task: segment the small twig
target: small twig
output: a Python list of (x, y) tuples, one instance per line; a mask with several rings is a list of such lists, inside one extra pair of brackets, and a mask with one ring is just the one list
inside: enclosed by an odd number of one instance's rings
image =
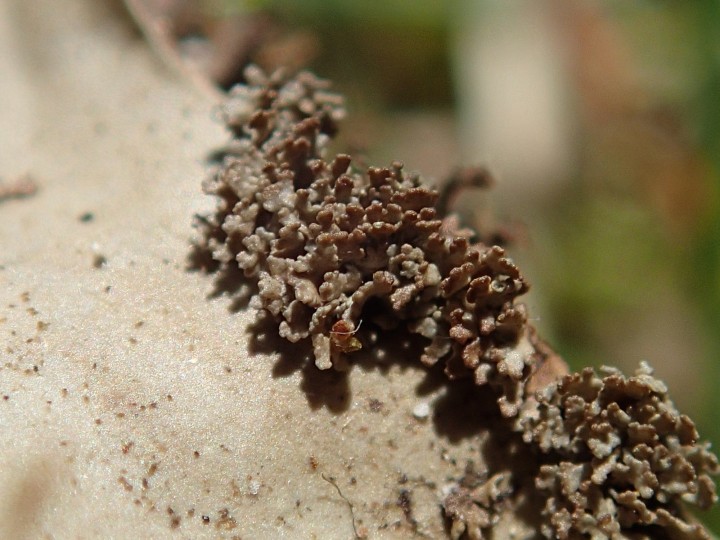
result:
[(187, 62), (184, 62), (177, 49), (174, 45), (175, 39), (172, 34), (172, 19), (168, 17), (161, 17), (162, 13), (156, 13), (160, 8), (156, 5), (140, 0), (125, 0), (126, 7), (131, 16), (140, 28), (148, 42), (160, 59), (167, 65), (189, 79), (198, 88), (206, 95), (218, 102), (222, 100), (224, 95), (200, 69)]
[(344, 496), (339, 487), (333, 478), (325, 475), (325, 473), (321, 473), (321, 477), (327, 482), (334, 486), (337, 491), (339, 495), (347, 504), (351, 514), (353, 531), (356, 539), (364, 538), (358, 533), (354, 511), (354, 507), (352, 503)]
[(468, 167), (457, 170), (447, 181), (440, 191), (440, 196), (437, 205), (438, 214), (442, 217), (446, 217), (454, 211), (458, 199), (467, 189), (474, 188), (486, 188), (492, 185), (493, 179), (489, 171), (483, 167)]

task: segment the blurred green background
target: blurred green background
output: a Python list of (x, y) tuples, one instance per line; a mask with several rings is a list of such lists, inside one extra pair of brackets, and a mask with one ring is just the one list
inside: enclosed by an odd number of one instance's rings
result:
[[(276, 38), (254, 49), (252, 60), (268, 67), (283, 63), (310, 67), (348, 96), (349, 117), (341, 145), (361, 154), (372, 165), (399, 159), (437, 184), (456, 165), (489, 164), (499, 181), (493, 193), (469, 196), (459, 211), (479, 227), (510, 220), (518, 225), (519, 239), (512, 251), (534, 287), (527, 301), (537, 327), (575, 369), (588, 365), (612, 364), (631, 371), (646, 359), (669, 384), (674, 401), (697, 422), (701, 435), (720, 449), (720, 188), (720, 4), (717, 0), (606, 2), (439, 0), (217, 0), (210, 8), (224, 14), (257, 12)], [(720, 510), (700, 516), (716, 531), (720, 531)]]

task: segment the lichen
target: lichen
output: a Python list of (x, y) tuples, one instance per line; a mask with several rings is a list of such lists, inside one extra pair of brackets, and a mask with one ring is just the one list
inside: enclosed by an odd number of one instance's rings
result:
[(709, 538), (701, 526), (687, 521), (680, 501), (688, 502), (707, 510), (716, 501), (715, 486), (709, 475), (718, 473), (718, 461), (705, 444), (698, 443), (699, 437), (692, 420), (678, 412), (668, 397), (665, 384), (653, 377), (650, 367), (644, 362), (632, 377), (625, 377), (617, 369), (603, 368), (601, 378), (590, 368), (567, 376), (539, 392), (537, 409), (523, 418), (524, 440), (550, 459), (539, 470), (535, 486), (547, 500), (543, 513), (547, 519), (542, 531), (546, 538), (616, 537), (631, 530), (656, 539), (662, 529), (673, 538)]
[(511, 475), (506, 473), (497, 473), (492, 477), (474, 487), (459, 486), (445, 498), (443, 505), (446, 514), (452, 521), (450, 535), (453, 540), (457, 540), (465, 535), (471, 540), (481, 540), (483, 536), (483, 530), (489, 528), (499, 520), (495, 508), (498, 502), (512, 494)]
[(328, 83), (304, 72), (291, 79), (250, 68), (245, 75), (248, 85), (235, 87), (221, 112), (233, 135), (212, 175), (203, 183), (204, 192), (219, 198), (216, 213), (196, 219), (201, 236), (195, 248), (210, 255), (223, 276), (239, 270), (256, 288), (250, 303), (277, 323), (279, 335), (292, 343), (309, 342), (318, 369), (345, 369), (357, 351), (374, 345), (380, 332), (391, 329), (416, 338), (425, 346), (417, 361), (428, 367), (440, 363), (450, 379), (468, 377), (494, 395), (504, 431), (517, 439), (528, 459), (518, 470), (488, 470), (484, 482), (452, 489), (443, 504), (454, 537), (480, 538), (515, 501), (542, 500), (545, 504), (538, 517), (540, 531), (546, 538), (708, 538), (703, 528), (685, 517), (683, 502), (707, 508), (717, 500), (711, 475), (718, 473), (717, 459), (700, 440), (691, 419), (677, 412), (664, 386), (644, 364), (632, 378), (606, 367), (601, 378), (591, 368), (567, 376), (567, 365), (536, 334), (517, 298), (529, 289), (527, 282), (499, 244), (497, 232), (476, 233), (459, 227), (457, 218), (446, 214), (459, 186), (488, 186), (487, 172), (469, 168), (455, 175), (442, 194), (397, 162), (388, 167), (357, 170), (347, 154), (328, 156), (328, 145), (344, 115), (341, 97), (328, 91)]
[(222, 111), (233, 136), (221, 165), (204, 185), (204, 191), (221, 199), (216, 215), (200, 220), (205, 246), (221, 265), (237, 265), (247, 278), (256, 279), (258, 291), (251, 304), (274, 316), (281, 336), (291, 342), (311, 340), (318, 369), (342, 368), (353, 352), (363, 347), (367, 330), (400, 328), (427, 341), (420, 361), (428, 367), (442, 361), (449, 376), (474, 375), (478, 385), (488, 384), (504, 391), (506, 415), (516, 414), (531, 359), (514, 348), (526, 326), (525, 308), (514, 300), (529, 287), (502, 247), (469, 240), (467, 232), (458, 230), (453, 219), (444, 219), (435, 208), (440, 195), (417, 175), (406, 172), (401, 164), (356, 171), (345, 153), (327, 159), (327, 145), (344, 113), (341, 98), (327, 91), (327, 83), (305, 72), (288, 81), (279, 75), (268, 77), (252, 68), (246, 75), (251, 85), (236, 87)]

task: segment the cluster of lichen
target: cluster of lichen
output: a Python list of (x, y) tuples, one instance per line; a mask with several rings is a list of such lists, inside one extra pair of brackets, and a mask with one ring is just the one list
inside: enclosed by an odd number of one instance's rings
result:
[(671, 538), (703, 538), (708, 537), (700, 525), (688, 523), (681, 511), (681, 501), (690, 502), (706, 510), (716, 501), (715, 486), (709, 475), (717, 472), (718, 464), (707, 443), (699, 443), (699, 436), (691, 419), (679, 413), (668, 397), (665, 384), (653, 377), (650, 367), (644, 362), (632, 377), (625, 377), (617, 369), (603, 368), (602, 378), (589, 368), (579, 373), (567, 375), (538, 393), (538, 405), (523, 417), (524, 440), (535, 447), (545, 463), (540, 467), (535, 484), (545, 500), (543, 532), (547, 538), (614, 537), (627, 530), (644, 531), (651, 538), (657, 537), (661, 529)]
[[(467, 376), (498, 395), (498, 408), (511, 430), (521, 434), (529, 452), (537, 460), (534, 493), (546, 499), (540, 531), (548, 538), (612, 537), (631, 532), (653, 536), (658, 531), (702, 539), (703, 529), (684, 520), (681, 500), (707, 507), (715, 501), (714, 485), (708, 475), (717, 471), (717, 459), (698, 440), (692, 421), (676, 412), (663, 387), (645, 368), (629, 380), (614, 371), (599, 379), (590, 370), (551, 382), (557, 373), (547, 369), (554, 357), (527, 323), (524, 306), (515, 301), (529, 286), (501, 247), (479, 240), (438, 211), (439, 193), (398, 165), (354, 171), (349, 155), (325, 156), (327, 145), (344, 113), (341, 98), (327, 91), (327, 84), (306, 72), (289, 79), (251, 69), (246, 74), (249, 85), (234, 88), (223, 110), (233, 136), (216, 171), (204, 184), (204, 191), (219, 198), (217, 213), (198, 220), (202, 235), (198, 247), (209, 252), (221, 268), (238, 268), (258, 286), (251, 303), (277, 320), (280, 336), (292, 342), (310, 340), (318, 369), (341, 368), (368, 339), (372, 329), (396, 329), (425, 342), (419, 361), (429, 366), (442, 361), (450, 378)], [(446, 501), (445, 510), (454, 523), (453, 532), (479, 538), (494, 521), (494, 505), (499, 499), (512, 500), (517, 482), (509, 474), (497, 475), (471, 492), (454, 492)]]
[[(318, 368), (342, 367), (347, 355), (362, 345), (366, 330), (400, 328), (427, 341), (420, 361), (429, 366), (442, 360), (450, 377), (473, 374), (477, 383), (501, 388), (503, 413), (514, 416), (522, 400), (522, 379), (529, 374), (530, 348), (522, 355), (517, 345), (525, 329), (525, 310), (513, 300), (527, 290), (527, 284), (501, 247), (471, 242), (468, 236), (437, 214), (438, 191), (424, 185), (417, 175), (406, 173), (398, 162), (387, 168), (371, 168), (362, 173), (352, 170), (350, 157), (342, 154), (326, 160), (323, 152), (343, 113), (341, 102), (326, 90), (326, 83), (305, 72), (289, 82), (252, 70), (247, 73), (252, 84), (234, 89), (224, 110), (234, 134), (221, 167), (204, 184), (205, 191), (222, 199), (218, 213), (203, 221), (205, 246), (222, 265), (237, 265), (247, 277), (257, 280), (258, 292), (253, 303), (278, 319), (280, 335), (291, 342), (311, 339)], [(346, 335), (353, 335), (352, 347), (347, 345)]]

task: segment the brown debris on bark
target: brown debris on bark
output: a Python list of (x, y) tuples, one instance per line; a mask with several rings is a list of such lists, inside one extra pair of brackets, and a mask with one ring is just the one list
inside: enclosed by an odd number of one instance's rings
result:
[(32, 196), (38, 191), (38, 185), (32, 176), (26, 174), (21, 176), (14, 180), (9, 182), (4, 182), (0, 178), (0, 202), (16, 198), (23, 198)]

